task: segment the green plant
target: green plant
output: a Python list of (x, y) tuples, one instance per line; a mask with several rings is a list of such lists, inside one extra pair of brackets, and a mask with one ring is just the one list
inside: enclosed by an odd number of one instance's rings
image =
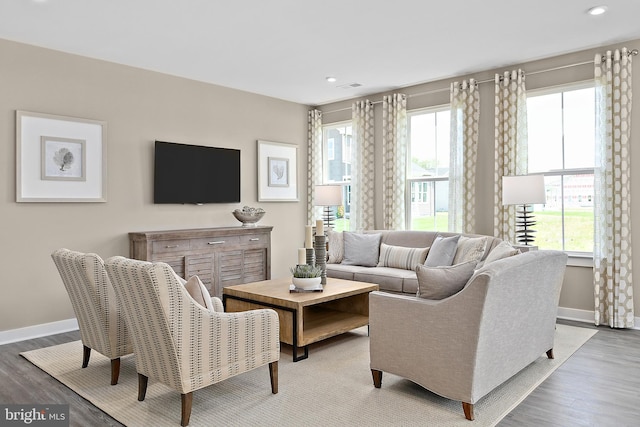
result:
[(336, 217), (339, 218), (344, 218), (345, 213), (345, 209), (344, 206), (341, 205), (337, 207), (336, 213)]
[(316, 266), (304, 264), (302, 264), (294, 267), (290, 267), (290, 271), (295, 278), (312, 278), (321, 277), (322, 273), (322, 270), (320, 266)]

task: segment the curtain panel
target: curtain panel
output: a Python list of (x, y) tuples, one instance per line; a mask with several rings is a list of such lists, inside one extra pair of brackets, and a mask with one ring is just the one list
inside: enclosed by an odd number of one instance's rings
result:
[(603, 56), (597, 54), (594, 61), (595, 69), (596, 121), (596, 139), (594, 209), (595, 224), (594, 263), (595, 325), (605, 324), (615, 328), (629, 328), (634, 326), (632, 266), (631, 217), (631, 194), (630, 147), (632, 96), (632, 58), (627, 48), (621, 50), (609, 51)]
[(375, 229), (374, 182), (374, 106), (369, 100), (354, 102), (352, 108), (352, 157), (351, 182), (350, 231), (356, 231)]
[(468, 81), (451, 83), (450, 94), (451, 109), (450, 142), (449, 200), (448, 219), (449, 231), (460, 233), (476, 233), (476, 227), (476, 202), (476, 182), (477, 150), (479, 134), (479, 97), (478, 84), (473, 78)]
[(383, 228), (389, 230), (405, 230), (405, 196), (407, 153), (407, 123), (406, 96), (402, 94), (394, 94), (383, 97), (383, 133), (382, 137), (383, 165), (382, 177), (383, 181)]
[(322, 152), (323, 139), (322, 130), (322, 111), (315, 109), (308, 111), (308, 133), (307, 178), (307, 224), (315, 224), (315, 219), (322, 219), (322, 207), (315, 206), (315, 186), (322, 184), (322, 171), (323, 173)]
[(521, 70), (506, 71), (503, 75), (495, 74), (495, 130), (494, 215), (494, 236), (513, 243), (516, 243), (516, 207), (511, 205), (503, 206), (502, 201), (502, 176), (526, 175), (528, 170), (527, 114), (526, 101), (525, 73)]

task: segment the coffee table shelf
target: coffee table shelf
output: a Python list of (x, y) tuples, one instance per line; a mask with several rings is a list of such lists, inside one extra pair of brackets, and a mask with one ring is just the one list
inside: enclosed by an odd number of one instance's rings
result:
[[(330, 337), (338, 335), (368, 324), (369, 293), (379, 288), (374, 284), (332, 278), (328, 278), (323, 292), (313, 293), (289, 293), (290, 278), (285, 278), (225, 287), (223, 291), (223, 301), (227, 312), (233, 312), (264, 308), (271, 308), (277, 312), (280, 320), (280, 341), (293, 346), (293, 360), (298, 361), (308, 357), (308, 345)], [(298, 347), (303, 347), (304, 352), (303, 356), (298, 356)]]

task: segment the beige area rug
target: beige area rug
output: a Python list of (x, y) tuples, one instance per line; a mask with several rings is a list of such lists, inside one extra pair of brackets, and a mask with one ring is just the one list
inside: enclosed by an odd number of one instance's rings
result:
[[(374, 388), (369, 367), (369, 347), (366, 327), (310, 346), (308, 359), (293, 364), (290, 346), (283, 346), (279, 367), (279, 394), (271, 395), (267, 365), (195, 392), (190, 426), (336, 426), (340, 425), (369, 426), (491, 426), (497, 423), (598, 331), (558, 324), (554, 352), (556, 359), (550, 361), (544, 354), (521, 372), (486, 396), (474, 406), (476, 419), (472, 424), (465, 419), (461, 404), (438, 396), (405, 379), (385, 373), (381, 389)], [(150, 379), (145, 402), (137, 402), (137, 379), (134, 356), (123, 357), (119, 385), (109, 386), (110, 361), (94, 351), (87, 369), (81, 369), (82, 347), (80, 340), (47, 348), (21, 353), (25, 358), (125, 425), (132, 426), (180, 426), (180, 394)]]

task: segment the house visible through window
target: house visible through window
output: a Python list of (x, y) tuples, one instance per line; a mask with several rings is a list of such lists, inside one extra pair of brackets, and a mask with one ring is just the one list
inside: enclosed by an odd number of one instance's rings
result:
[(338, 123), (323, 126), (323, 184), (343, 184), (343, 201), (341, 206), (331, 207), (336, 219), (334, 229), (337, 231), (349, 230), (350, 201), (351, 199), (350, 190), (352, 154), (352, 128), (351, 121)]
[(587, 83), (529, 93), (527, 98), (528, 124), (528, 174), (539, 173), (545, 175), (546, 205), (535, 205), (536, 233), (535, 244), (544, 249), (554, 249), (577, 253), (589, 253), (593, 252), (594, 232), (594, 211), (593, 206), (595, 150), (595, 117), (593, 84)]
[(408, 114), (408, 130), (409, 144), (408, 157), (406, 211), (407, 229), (420, 230), (447, 231), (448, 225), (449, 169), (450, 131), (450, 110), (448, 105), (440, 107), (413, 111)]

